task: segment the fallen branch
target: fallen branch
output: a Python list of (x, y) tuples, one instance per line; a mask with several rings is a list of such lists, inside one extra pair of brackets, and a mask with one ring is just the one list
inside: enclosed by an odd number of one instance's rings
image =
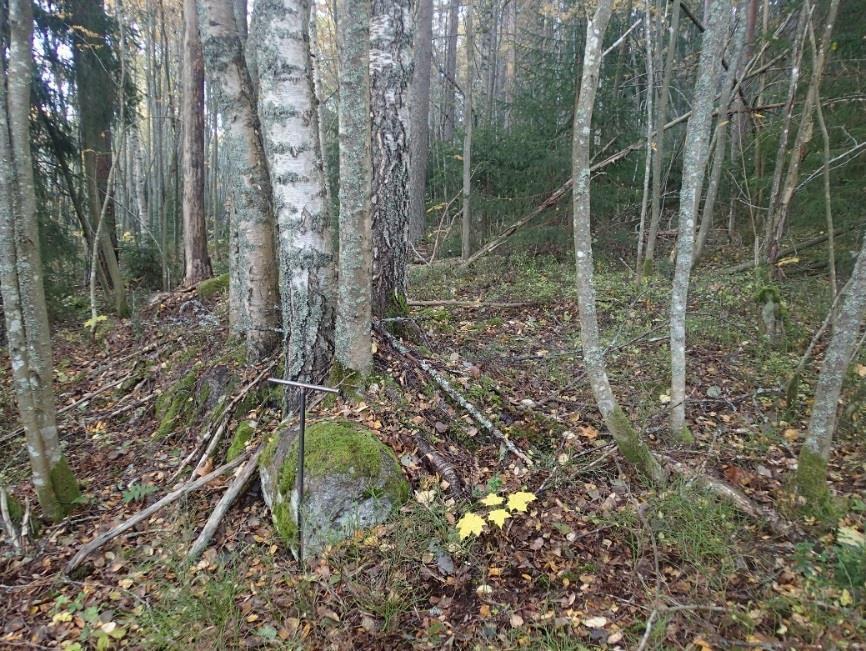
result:
[(429, 362), (414, 354), (400, 341), (385, 329), (377, 324), (375, 328), (403, 357), (416, 363), (451, 399), (465, 410), (483, 429), (496, 438), (500, 439), (508, 450), (529, 466), (533, 466), (533, 461), (523, 452), (476, 407), (459, 393)]
[(456, 497), (459, 498), (465, 494), (465, 488), (463, 482), (457, 473), (453, 465), (445, 460), (426, 440), (421, 434), (416, 434), (415, 439), (416, 447), (423, 460), (426, 461), (431, 470), (436, 473), (447, 482), (449, 491)]
[[(829, 234), (825, 234), (804, 241), (800, 243), (793, 245), (779, 251), (778, 258), (781, 259), (796, 253), (801, 250), (815, 246), (829, 240)], [(754, 260), (750, 260), (721, 270), (722, 274), (733, 274), (745, 271), (760, 266), (755, 264)], [(854, 230), (854, 226), (849, 228), (839, 229), (834, 232), (834, 238)]]
[(274, 358), (265, 368), (232, 399), (222, 414), (218, 427), (212, 434), (208, 432), (193, 452), (182, 463), (173, 477), (176, 477), (202, 447), (207, 442), (206, 447), (191, 475), (190, 479), (194, 478), (204, 466), (215, 450), (228, 427), (234, 409), (266, 376), (276, 366), (278, 359)]
[(249, 459), (231, 483), (210, 515), (206, 524), (187, 554), (188, 560), (195, 560), (209, 544), (223, 518), (239, 495), (243, 493), (256, 470), (259, 456), (264, 448), (260, 446)]
[(251, 450), (240, 455), (232, 461), (193, 481), (187, 482), (148, 507), (135, 514), (119, 525), (101, 534), (83, 546), (79, 550), (65, 566), (65, 572), (68, 574), (74, 571), (87, 557), (110, 541), (129, 530), (161, 509), (189, 493), (198, 489), (241, 464), (250, 456)]
[(516, 302), (482, 302), (479, 300), (474, 301), (470, 300), (443, 299), (441, 300), (408, 300), (407, 305), (414, 307), (431, 307), (448, 306), (468, 308), (500, 308), (504, 309), (536, 306), (542, 304), (538, 301)]
[(756, 504), (738, 489), (722, 481), (702, 473), (685, 464), (663, 455), (656, 455), (661, 463), (670, 473), (678, 475), (709, 492), (760, 524), (766, 524), (773, 533), (782, 536), (788, 536), (792, 530), (792, 525), (786, 521), (777, 513), (773, 509)]

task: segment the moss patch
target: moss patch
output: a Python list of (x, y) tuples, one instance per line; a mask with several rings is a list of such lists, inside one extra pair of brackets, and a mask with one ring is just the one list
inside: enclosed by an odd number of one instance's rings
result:
[(831, 516), (834, 510), (832, 498), (827, 481), (827, 461), (819, 454), (804, 445), (801, 449), (798, 460), (798, 466), (796, 480), (798, 493), (806, 502), (806, 509), (812, 514), (823, 518)]
[(55, 514), (51, 513), (46, 513), (52, 520), (59, 521), (67, 514), (73, 510), (75, 502), (80, 495), (80, 489), (75, 477), (65, 457), (61, 457), (59, 461), (50, 469), (50, 480), (54, 495), (59, 508), (59, 512)]
[(233, 438), (226, 454), (226, 462), (230, 462), (245, 451), (247, 442), (251, 439), (255, 431), (254, 427), (247, 421), (242, 421), (237, 427)]
[(196, 290), (198, 295), (201, 299), (209, 299), (217, 294), (225, 292), (228, 290), (229, 282), (229, 278), (228, 274), (223, 274), (203, 281), (198, 285)]
[(156, 414), (161, 422), (154, 436), (158, 438), (163, 438), (173, 433), (178, 425), (183, 424), (193, 411), (193, 399), (199, 371), (197, 364), (173, 386), (159, 396), (156, 402)]
[(652, 454), (645, 442), (641, 440), (639, 435), (621, 408), (617, 406), (605, 420), (608, 427), (622, 455), (630, 462), (635, 465), (640, 472), (655, 484), (664, 485), (667, 480), (666, 474)]

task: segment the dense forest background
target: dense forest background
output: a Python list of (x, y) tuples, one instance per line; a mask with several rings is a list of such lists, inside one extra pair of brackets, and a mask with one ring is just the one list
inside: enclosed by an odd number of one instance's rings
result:
[(866, 174), (866, 16), (855, 0), (0, 0), (0, 275), (8, 357), (0, 377), (0, 595), (0, 646), (38, 648), (621, 648), (856, 648), (866, 640), (865, 466)]

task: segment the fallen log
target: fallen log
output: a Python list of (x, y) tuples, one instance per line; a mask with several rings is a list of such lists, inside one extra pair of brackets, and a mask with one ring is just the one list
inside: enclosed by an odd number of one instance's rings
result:
[(465, 487), (463, 482), (457, 473), (453, 465), (444, 459), (421, 434), (415, 434), (416, 449), (432, 471), (440, 475), (448, 484), (448, 489), (455, 497), (459, 498), (465, 495)]
[[(778, 258), (781, 259), (792, 255), (803, 249), (809, 248), (825, 242), (830, 238), (828, 233), (823, 235), (814, 237), (799, 243), (790, 246), (779, 251)], [(722, 274), (733, 274), (742, 272), (762, 265), (756, 265), (754, 260), (750, 260), (720, 270)], [(833, 235), (838, 237), (855, 229), (853, 227), (836, 230)]]
[(458, 392), (444, 376), (440, 373), (426, 360), (412, 353), (404, 344), (385, 329), (377, 324), (375, 328), (391, 345), (395, 350), (408, 360), (412, 361), (416, 364), (456, 403), (461, 407), (486, 431), (494, 437), (501, 440), (505, 448), (529, 466), (534, 465), (533, 461), (523, 452), (476, 407)]
[(228, 463), (223, 465), (202, 477), (185, 483), (150, 506), (138, 512), (119, 525), (97, 536), (83, 546), (79, 550), (65, 566), (65, 572), (68, 574), (74, 571), (87, 557), (110, 541), (129, 530), (161, 509), (187, 494), (200, 488), (238, 466), (249, 458), (253, 451), (247, 451)]
[(504, 309), (536, 306), (542, 304), (538, 301), (516, 302), (485, 302), (468, 300), (448, 299), (443, 299), (439, 300), (408, 300), (407, 305), (411, 307), (435, 307), (448, 306), (470, 308), (500, 308)]
[(187, 555), (188, 560), (195, 560), (209, 544), (223, 518), (239, 495), (243, 493), (257, 469), (258, 459), (264, 447), (260, 446), (249, 459), (227, 489), (209, 517), (203, 529), (191, 547)]

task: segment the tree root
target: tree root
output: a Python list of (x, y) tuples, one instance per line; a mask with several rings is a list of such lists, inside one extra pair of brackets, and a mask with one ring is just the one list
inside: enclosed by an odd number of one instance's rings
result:
[(422, 458), (433, 472), (439, 474), (440, 477), (447, 482), (449, 490), (455, 498), (462, 498), (465, 494), (465, 487), (464, 483), (458, 474), (454, 466), (443, 458), (421, 434), (415, 434), (415, 441), (418, 452)]

